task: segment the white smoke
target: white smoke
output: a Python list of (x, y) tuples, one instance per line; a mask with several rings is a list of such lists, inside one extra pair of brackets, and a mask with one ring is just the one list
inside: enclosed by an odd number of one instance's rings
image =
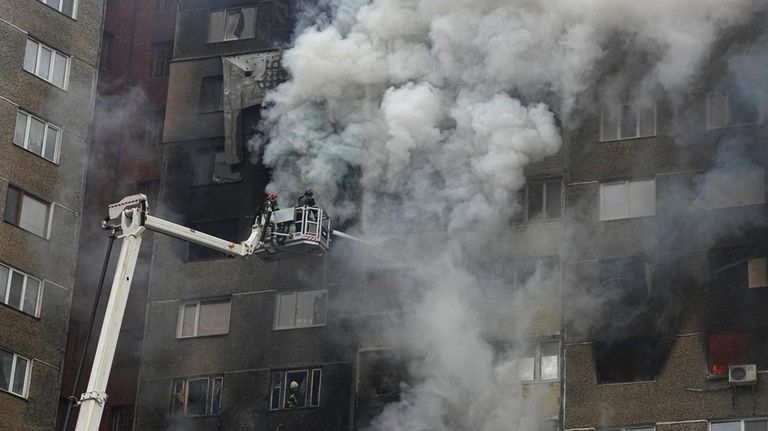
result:
[[(599, 98), (615, 102), (662, 90), (672, 95), (684, 92), (709, 53), (712, 44), (724, 30), (749, 18), (752, 0), (650, 0), (645, 2), (614, 0), (330, 0), (325, 2), (336, 13), (327, 26), (306, 28), (282, 60), (292, 79), (269, 94), (264, 124), (269, 140), (262, 161), (274, 169), (270, 189), (285, 193), (313, 186), (321, 203), (337, 218), (350, 219), (361, 214), (360, 229), (372, 236), (424, 229), (447, 230), (456, 243), (490, 241), (489, 233), (505, 228), (512, 212), (520, 209), (514, 198), (525, 183), (524, 167), (561, 150), (561, 129), (573, 128), (578, 109), (595, 109), (578, 104)], [(453, 244), (449, 254), (429, 257), (445, 270), (426, 287), (423, 299), (412, 306), (419, 317), (402, 336), (402, 344), (424, 362), (412, 364), (410, 372), (421, 380), (373, 423), (375, 428), (385, 430), (533, 429), (536, 411), (511, 383), (510, 361), (499, 361), (485, 337), (496, 316), (516, 315), (512, 338), (525, 334), (538, 306), (526, 294), (508, 301), (482, 301), (489, 294), (464, 270), (461, 249)]]

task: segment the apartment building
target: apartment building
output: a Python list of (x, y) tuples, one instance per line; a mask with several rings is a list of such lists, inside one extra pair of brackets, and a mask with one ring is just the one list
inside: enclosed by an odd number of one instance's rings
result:
[[(60, 404), (57, 430), (62, 428), (66, 414), (70, 411), (68, 429), (73, 429), (79, 408), (69, 408), (69, 400), (89, 330), (89, 319), (96, 295), (102, 262), (108, 246), (109, 232), (100, 229), (100, 222), (106, 214), (107, 206), (127, 195), (143, 193), (149, 197), (151, 210), (156, 201), (159, 188), (162, 126), (175, 26), (177, 0), (148, 0), (129, 2), (106, 2), (101, 44), (95, 113), (92, 130), (93, 137), (88, 162), (90, 167), (86, 179), (83, 227), (79, 237), (80, 249), (92, 250), (87, 254), (82, 254), (76, 265), (76, 286), (70, 318), (63, 380), (60, 390)], [(131, 430), (138, 378), (152, 243), (152, 234), (147, 234), (145, 239), (131, 291), (107, 392), (109, 396), (101, 425), (104, 430)], [(75, 396), (85, 391), (102, 316), (99, 312), (91, 333), (90, 342)], [(108, 294), (102, 293), (99, 310), (103, 310)], [(119, 241), (112, 252), (112, 262), (116, 261)], [(110, 284), (108, 279), (103, 292), (108, 292)]]
[(81, 220), (91, 121), (94, 105), (103, 2), (98, 0), (31, 1), (27, 0), (7, 0), (0, 4), (0, 193), (4, 221), (0, 226), (0, 345), (0, 423), (7, 430), (49, 430), (54, 427), (59, 385), (61, 381), (72, 292)]
[(566, 206), (568, 239), (564, 251), (564, 359), (563, 430), (739, 430), (766, 429), (768, 391), (764, 381), (766, 342), (764, 309), (767, 297), (765, 255), (766, 224), (764, 90), (750, 78), (755, 70), (739, 66), (745, 55), (765, 67), (765, 58), (753, 57), (748, 48), (757, 42), (765, 16), (756, 16), (753, 22), (720, 39), (704, 72), (687, 95), (652, 94), (602, 107), (569, 136)]

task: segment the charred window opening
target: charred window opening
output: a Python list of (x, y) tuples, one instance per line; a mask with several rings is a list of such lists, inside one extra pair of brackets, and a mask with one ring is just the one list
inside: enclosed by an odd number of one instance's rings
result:
[(738, 248), (714, 249), (710, 254), (710, 288), (714, 290), (736, 290), (750, 288), (768, 287), (768, 263), (766, 251), (755, 247), (742, 247)]
[(638, 382), (645, 381), (653, 381), (661, 369), (666, 355), (660, 355), (659, 351), (666, 350), (663, 346), (664, 341), (659, 338), (634, 338), (608, 343), (595, 343), (594, 348), (597, 379), (597, 384)]
[(193, 161), (192, 186), (202, 186), (216, 184), (224, 184), (238, 182), (242, 181), (241, 170), (242, 164), (229, 164), (225, 162), (226, 157), (225, 153), (212, 150), (205, 150), (195, 152)]

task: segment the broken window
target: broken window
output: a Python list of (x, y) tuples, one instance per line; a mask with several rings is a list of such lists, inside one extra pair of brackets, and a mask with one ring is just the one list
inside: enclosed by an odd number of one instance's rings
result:
[(274, 323), (274, 329), (288, 329), (326, 325), (326, 319), (327, 300), (328, 294), (327, 290), (317, 290), (315, 291), (309, 291), (286, 293), (277, 293), (276, 308)]
[(707, 208), (712, 209), (761, 204), (765, 203), (765, 174), (763, 168), (752, 168), (735, 171), (712, 171), (707, 173), (706, 177), (704, 194)]
[(662, 340), (655, 338), (632, 338), (603, 343), (599, 341), (593, 345), (595, 356), (595, 364), (598, 384), (635, 382), (644, 381), (653, 381), (660, 370), (666, 355), (666, 349), (662, 349)]
[(560, 179), (555, 180), (539, 181), (534, 181), (527, 183), (524, 189), (520, 191), (518, 196), (522, 209), (520, 213), (515, 215), (514, 221), (555, 219), (560, 218), (562, 206), (562, 184)]
[(656, 103), (647, 105), (639, 104), (627, 104), (602, 109), (601, 116), (601, 129), (600, 142), (651, 136), (656, 135)]
[(629, 218), (651, 216), (655, 215), (656, 208), (655, 191), (655, 179), (647, 180), (626, 181), (600, 184), (600, 220), (609, 220)]
[(223, 111), (223, 102), (224, 98), (223, 89), (223, 75), (206, 76), (202, 78), (200, 92), (200, 112), (203, 113), (218, 112)]
[(737, 248), (726, 248), (711, 250), (710, 255), (710, 288), (718, 290), (733, 290), (738, 289), (768, 287), (768, 262), (763, 249), (755, 247), (739, 247)]
[(174, 380), (172, 384), (171, 406), (170, 410), (172, 415), (181, 416), (207, 416), (220, 414), (221, 410), (221, 402), (223, 387), (223, 377), (198, 377), (194, 378), (184, 378)]
[(173, 41), (165, 41), (163, 42), (157, 42), (152, 44), (151, 51), (151, 67), (150, 76), (154, 79), (158, 79), (167, 78), (169, 73), (170, 64), (173, 52)]
[(718, 128), (741, 125), (754, 124), (760, 122), (761, 117), (760, 100), (760, 96), (753, 94), (746, 94), (737, 86), (733, 86), (720, 91), (708, 94), (706, 99), (707, 115), (707, 128), (711, 129)]
[(522, 355), (516, 359), (518, 379), (522, 382), (545, 381), (553, 381), (559, 378), (559, 341), (544, 341), (535, 343)]
[(310, 369), (288, 370), (276, 370), (271, 372), (270, 406), (270, 410), (290, 409), (312, 407), (318, 407), (320, 403), (322, 372), (322, 368), (308, 368)]
[(746, 351), (748, 338), (746, 334), (738, 332), (721, 332), (708, 334), (707, 345), (709, 357), (709, 373), (712, 375), (727, 375), (729, 366), (745, 364)]
[(207, 300), (188, 302), (181, 304), (179, 311), (177, 331), (177, 337), (180, 338), (224, 334), (228, 333), (230, 316), (231, 299), (223, 299)]
[(7, 391), (22, 397), (26, 398), (28, 394), (28, 390), (30, 375), (30, 360), (9, 351), (0, 349), (0, 390)]
[(710, 431), (764, 431), (768, 430), (768, 419), (746, 419), (748, 420), (743, 420), (719, 422), (710, 422)]
[(209, 18), (208, 37), (207, 39), (208, 43), (255, 38), (256, 11), (256, 7), (243, 7), (209, 12)]

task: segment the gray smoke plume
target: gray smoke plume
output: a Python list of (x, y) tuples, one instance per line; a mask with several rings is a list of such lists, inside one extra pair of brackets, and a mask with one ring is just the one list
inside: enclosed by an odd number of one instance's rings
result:
[(474, 277), (463, 246), (503, 237), (510, 215), (521, 208), (515, 197), (525, 184), (524, 167), (561, 150), (561, 128), (575, 128), (579, 110), (596, 100), (613, 101), (641, 97), (659, 89), (671, 94), (684, 92), (708, 54), (712, 44), (725, 29), (748, 20), (753, 4), (750, 0), (655, 0), (651, 1), (577, 0), (330, 0), (321, 3), (333, 12), (329, 23), (306, 28), (284, 54), (283, 63), (293, 78), (269, 94), (264, 126), (268, 139), (262, 161), (273, 169), (272, 190), (290, 192), (313, 186), (321, 204), (342, 221), (359, 217), (359, 231), (375, 237), (447, 230), (449, 239), (441, 251), (410, 263), (431, 276), (409, 308), (414, 316), (399, 333), (400, 343), (414, 359), (408, 370), (417, 383), (405, 390), (399, 403), (391, 405), (371, 425), (379, 430), (532, 430), (537, 425), (536, 396), (523, 396), (516, 381), (514, 356), (523, 348), (521, 343), (501, 352), (489, 342), (500, 321), (506, 319), (504, 339), (523, 338), (544, 302), (541, 295), (553, 274), (539, 274), (518, 292), (511, 293)]

